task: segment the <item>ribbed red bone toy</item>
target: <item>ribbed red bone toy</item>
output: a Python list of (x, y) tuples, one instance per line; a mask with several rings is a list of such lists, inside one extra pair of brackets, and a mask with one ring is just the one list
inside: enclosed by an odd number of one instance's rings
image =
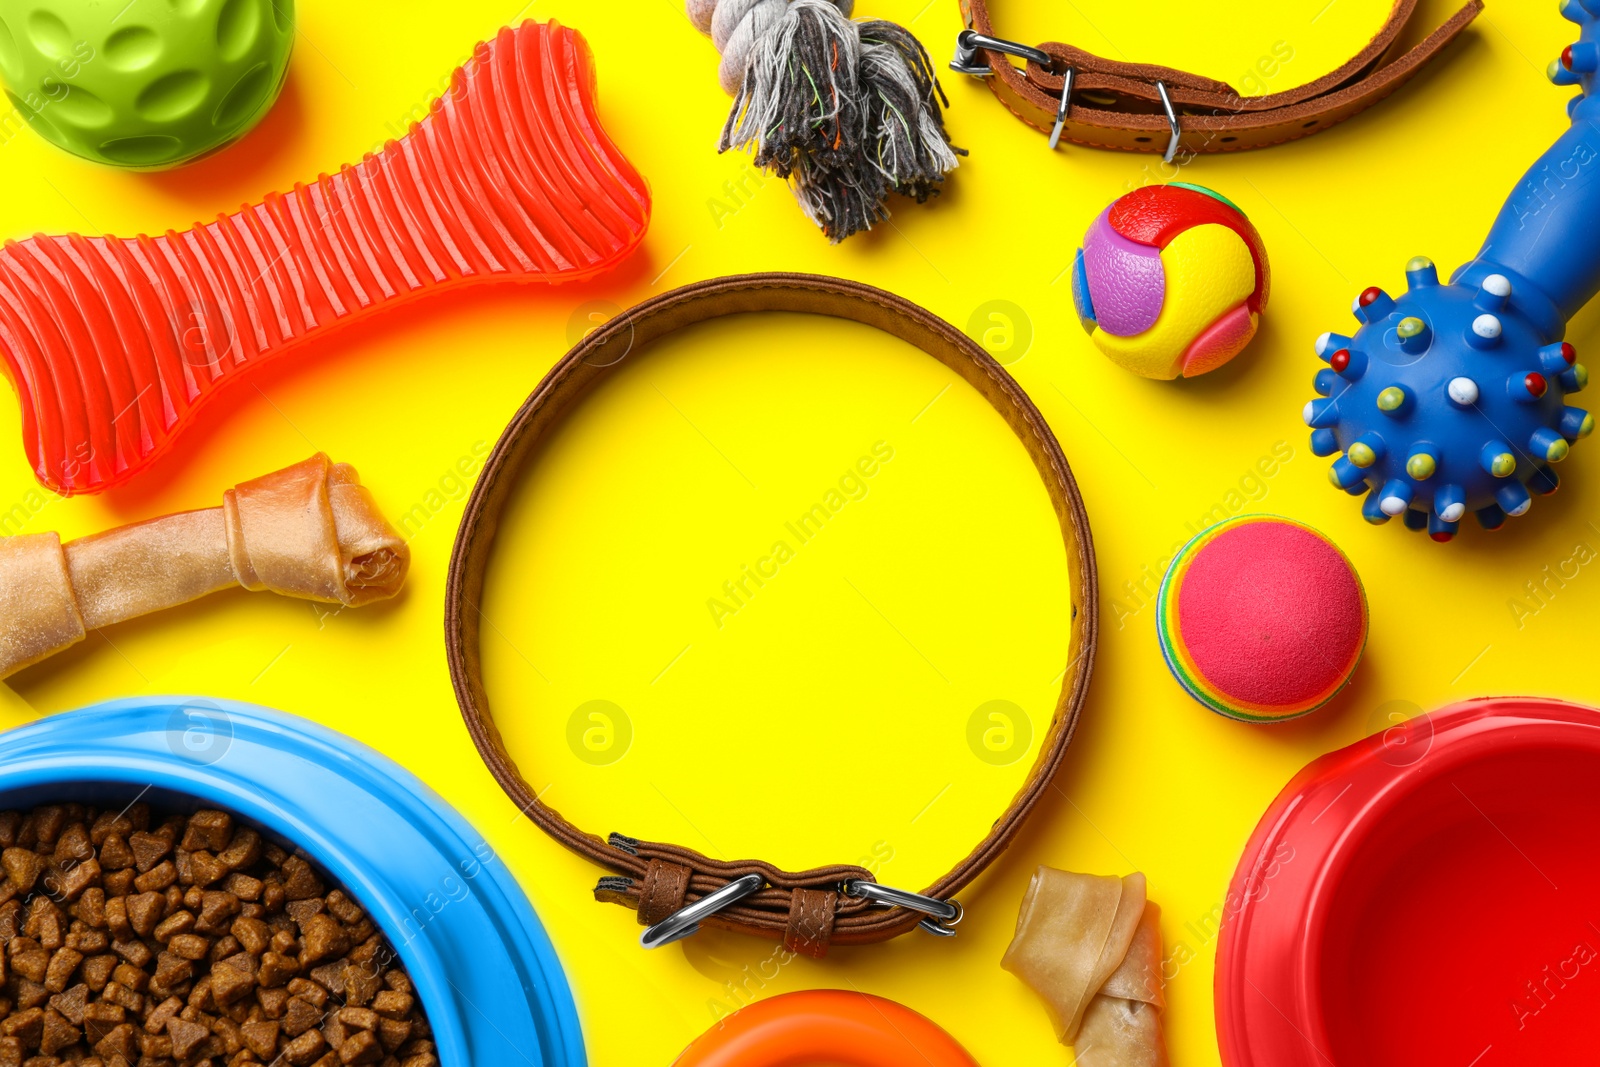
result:
[(22, 404), (25, 446), (39, 481), (62, 495), (99, 492), (128, 480), (166, 450), (204, 402), (259, 363), (383, 307), (467, 283), (496, 280), (557, 282), (587, 278), (612, 267), (641, 241), (649, 216), (649, 192), (637, 172), (601, 129), (594, 107), (591, 56), (581, 34), (557, 24), (527, 22), (479, 46), (423, 121), (364, 161), (181, 233), (134, 239), (36, 236), (0, 250), (0, 348)]

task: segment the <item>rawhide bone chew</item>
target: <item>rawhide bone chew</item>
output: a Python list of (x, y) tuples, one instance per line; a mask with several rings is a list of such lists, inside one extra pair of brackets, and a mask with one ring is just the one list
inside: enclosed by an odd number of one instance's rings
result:
[(1146, 899), (1145, 877), (1137, 872), (1124, 878), (1071, 873), (1040, 866), (1031, 881), (1020, 910), (1016, 934), (1001, 963), (1043, 998), (1062, 1044), (1073, 1046), (1077, 1067), (1166, 1067), (1168, 1062), (1161, 1017), (1165, 1007), (1158, 906)]
[(257, 365), (347, 322), (421, 295), (487, 280), (558, 282), (587, 278), (611, 268), (641, 241), (650, 211), (645, 182), (602, 130), (595, 111), (592, 59), (581, 35), (558, 24), (527, 21), (479, 47), (423, 121), (361, 162), (185, 231), (130, 238), (39, 235), (0, 250), (0, 349), (21, 401), (26, 449), (39, 481), (61, 494), (100, 492), (135, 475), (163, 453), (206, 401)]
[(1313, 387), (1320, 395), (1304, 408), (1314, 453), (1325, 456), (1343, 452), (1329, 472), (1334, 485), (1365, 499), (1363, 514), (1374, 525), (1400, 516), (1411, 530), (1426, 529), (1435, 541), (1449, 541), (1469, 510), (1487, 530), (1528, 512), (1532, 492), (1553, 493), (1560, 483), (1551, 465), (1565, 458), (1571, 444), (1593, 432), (1593, 415), (1564, 401), (1589, 381), (1572, 345), (1563, 342), (1567, 321), (1600, 290), (1600, 254), (1592, 237), (1600, 223), (1600, 103), (1592, 93), (1600, 61), (1600, 0), (1567, 0), (1560, 13), (1582, 27), (1580, 38), (1549, 66), (1553, 82), (1583, 87), (1569, 105), (1572, 124), (1515, 188), (1478, 254), (1442, 286), (1433, 261), (1417, 256), (1406, 265), (1408, 292), (1394, 299), (1375, 285), (1359, 294), (1352, 309), (1361, 326), (1353, 337), (1327, 332), (1316, 341), (1316, 352), (1329, 366), (1316, 374)]
[(385, 519), (349, 464), (333, 464), (320, 453), (303, 462), (227, 490), (221, 507), (164, 516), (62, 544), (56, 532), (0, 538), (0, 678), (40, 661), (84, 639), (88, 631), (175, 606), (233, 586), (356, 607), (397, 594), (408, 570), (410, 549)]

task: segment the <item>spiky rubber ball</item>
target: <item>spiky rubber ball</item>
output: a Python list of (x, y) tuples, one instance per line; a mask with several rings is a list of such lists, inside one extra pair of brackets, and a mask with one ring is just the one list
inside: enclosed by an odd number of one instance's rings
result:
[(1171, 562), (1158, 593), (1158, 634), (1163, 655), (1175, 678), (1198, 702), (1223, 715), (1252, 723), (1278, 722), (1307, 714), (1324, 705), (1347, 683), (1361, 659), (1368, 629), (1368, 610), (1363, 588), (1351, 563), (1331, 541), (1310, 527), (1277, 516), (1245, 515), (1219, 523), (1196, 535)]
[(1469, 511), (1489, 530), (1529, 511), (1533, 494), (1552, 494), (1560, 483), (1552, 465), (1566, 458), (1571, 445), (1594, 431), (1594, 416), (1565, 400), (1587, 384), (1588, 374), (1570, 343), (1549, 340), (1550, 325), (1533, 317), (1548, 299), (1530, 293), (1525, 303), (1507, 276), (1470, 265), (1453, 284), (1441, 285), (1433, 261), (1418, 256), (1407, 265), (1408, 292), (1395, 299), (1376, 286), (1364, 290), (1352, 306), (1361, 327), (1354, 337), (1327, 332), (1316, 341), (1316, 352), (1327, 365), (1312, 380), (1319, 397), (1307, 403), (1302, 416), (1311, 430), (1311, 451), (1320, 456), (1338, 455), (1328, 475), (1335, 487), (1364, 498), (1363, 515), (1377, 525), (1399, 516), (1410, 530), (1427, 530), (1435, 541), (1450, 541)]
[(1260, 236), (1240, 209), (1220, 194), (1195, 184), (1173, 183), (1142, 187), (1115, 200), (1090, 226), (1073, 264), (1073, 297), (1078, 317), (1100, 351), (1123, 368), (1148, 378), (1192, 377), (1216, 369), (1238, 355), (1255, 335), (1270, 293), (1270, 268)]
[(35, 131), (65, 150), (96, 162), (137, 169), (161, 169), (190, 161), (225, 146), (252, 128), (276, 100), (283, 84), (294, 35), (294, 0), (0, 0), (0, 77), (10, 102)]

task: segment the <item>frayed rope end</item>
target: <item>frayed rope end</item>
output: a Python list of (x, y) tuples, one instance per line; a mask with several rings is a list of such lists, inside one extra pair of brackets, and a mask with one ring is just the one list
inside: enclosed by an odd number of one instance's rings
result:
[(754, 42), (718, 149), (753, 148), (755, 164), (788, 180), (805, 212), (834, 244), (888, 217), (888, 195), (895, 191), (923, 202), (935, 194), (964, 151), (952, 145), (944, 126), (942, 107), (948, 106), (927, 51), (908, 30), (883, 20), (852, 21), (828, 0), (793, 0), (782, 17)]

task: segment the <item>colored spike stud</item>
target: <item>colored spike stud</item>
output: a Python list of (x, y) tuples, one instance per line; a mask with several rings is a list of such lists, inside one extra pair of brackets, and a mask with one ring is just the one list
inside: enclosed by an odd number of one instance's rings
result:
[(1580, 74), (1593, 73), (1600, 68), (1600, 46), (1591, 41), (1581, 41), (1565, 47), (1560, 57), (1562, 66), (1568, 70)]
[(1488, 349), (1499, 345), (1503, 332), (1503, 324), (1499, 318), (1491, 314), (1483, 314), (1474, 319), (1465, 337), (1470, 346), (1477, 349)]
[(1512, 289), (1509, 280), (1504, 275), (1492, 274), (1485, 278), (1474, 301), (1476, 306), (1488, 312), (1497, 312), (1505, 308), (1511, 295)]
[(1351, 342), (1350, 337), (1330, 332), (1324, 332), (1315, 343), (1315, 350), (1317, 355), (1325, 360), (1329, 359), (1332, 353), (1341, 349), (1348, 348)]
[(1539, 357), (1541, 370), (1548, 374), (1559, 375), (1576, 363), (1576, 350), (1570, 343), (1561, 342), (1540, 348)]
[(1568, 454), (1570, 446), (1565, 438), (1558, 432), (1547, 427), (1540, 427), (1530, 435), (1528, 450), (1533, 456), (1542, 458), (1551, 463), (1563, 461)]
[(1367, 369), (1368, 363), (1366, 355), (1358, 351), (1354, 352), (1348, 349), (1341, 349), (1329, 356), (1329, 367), (1340, 377), (1352, 382), (1360, 379)]
[(1401, 350), (1411, 354), (1420, 354), (1426, 352), (1432, 341), (1431, 333), (1425, 321), (1415, 316), (1403, 318), (1396, 328), (1397, 339)]
[(1393, 418), (1399, 418), (1408, 413), (1412, 404), (1412, 397), (1402, 386), (1392, 385), (1382, 390), (1376, 398), (1375, 402), (1378, 409), (1385, 414)]
[(1384, 484), (1380, 492), (1380, 507), (1383, 512), (1391, 517), (1401, 516), (1407, 512), (1413, 498), (1413, 490), (1405, 480), (1393, 479)]
[(1478, 385), (1473, 379), (1463, 376), (1459, 376), (1447, 382), (1447, 394), (1451, 402), (1461, 407), (1470, 408), (1476, 405), (1479, 399), (1480, 393)]
[(1427, 532), (1431, 540), (1440, 543), (1448, 542), (1455, 537), (1459, 529), (1459, 521), (1447, 521), (1435, 513), (1427, 514)]
[(1392, 311), (1395, 305), (1394, 300), (1380, 288), (1373, 286), (1363, 291), (1356, 299), (1352, 307), (1353, 314), (1365, 325), (1380, 321)]
[(1352, 462), (1348, 456), (1340, 456), (1330, 468), (1329, 474), (1330, 482), (1338, 488), (1348, 490), (1354, 487), (1364, 484), (1364, 476), (1362, 468)]
[(1549, 388), (1548, 380), (1539, 372), (1531, 372), (1524, 374), (1514, 374), (1507, 380), (1507, 392), (1511, 399), (1517, 402), (1529, 404), (1537, 402), (1545, 396)]
[(1408, 290), (1437, 286), (1439, 282), (1436, 265), (1430, 258), (1423, 256), (1416, 256), (1408, 262), (1405, 269), (1407, 278)]
[(1569, 441), (1576, 441), (1588, 437), (1593, 432), (1595, 421), (1592, 414), (1580, 408), (1568, 406), (1563, 408), (1559, 425), (1560, 431)]
[(1531, 506), (1532, 500), (1528, 489), (1521, 481), (1508, 481), (1495, 492), (1495, 500), (1509, 517), (1519, 517), (1527, 513)]
[(1437, 456), (1432, 449), (1420, 446), (1413, 450), (1407, 459), (1405, 469), (1408, 476), (1417, 481), (1428, 481), (1437, 471)]
[(1454, 524), (1462, 519), (1466, 511), (1466, 492), (1460, 485), (1445, 485), (1436, 492), (1434, 499), (1434, 512), (1443, 521)]
[(1370, 490), (1366, 496), (1362, 508), (1362, 515), (1370, 525), (1384, 525), (1393, 518), (1382, 510), (1382, 495), (1380, 490)]
[(1338, 422), (1338, 402), (1333, 399), (1317, 399), (1307, 403), (1303, 412), (1303, 418), (1306, 424), (1313, 428), (1331, 427)]
[(1511, 476), (1516, 470), (1516, 459), (1509, 447), (1502, 442), (1492, 441), (1483, 446), (1480, 452), (1480, 463), (1483, 469), (1497, 479), (1503, 479)]

